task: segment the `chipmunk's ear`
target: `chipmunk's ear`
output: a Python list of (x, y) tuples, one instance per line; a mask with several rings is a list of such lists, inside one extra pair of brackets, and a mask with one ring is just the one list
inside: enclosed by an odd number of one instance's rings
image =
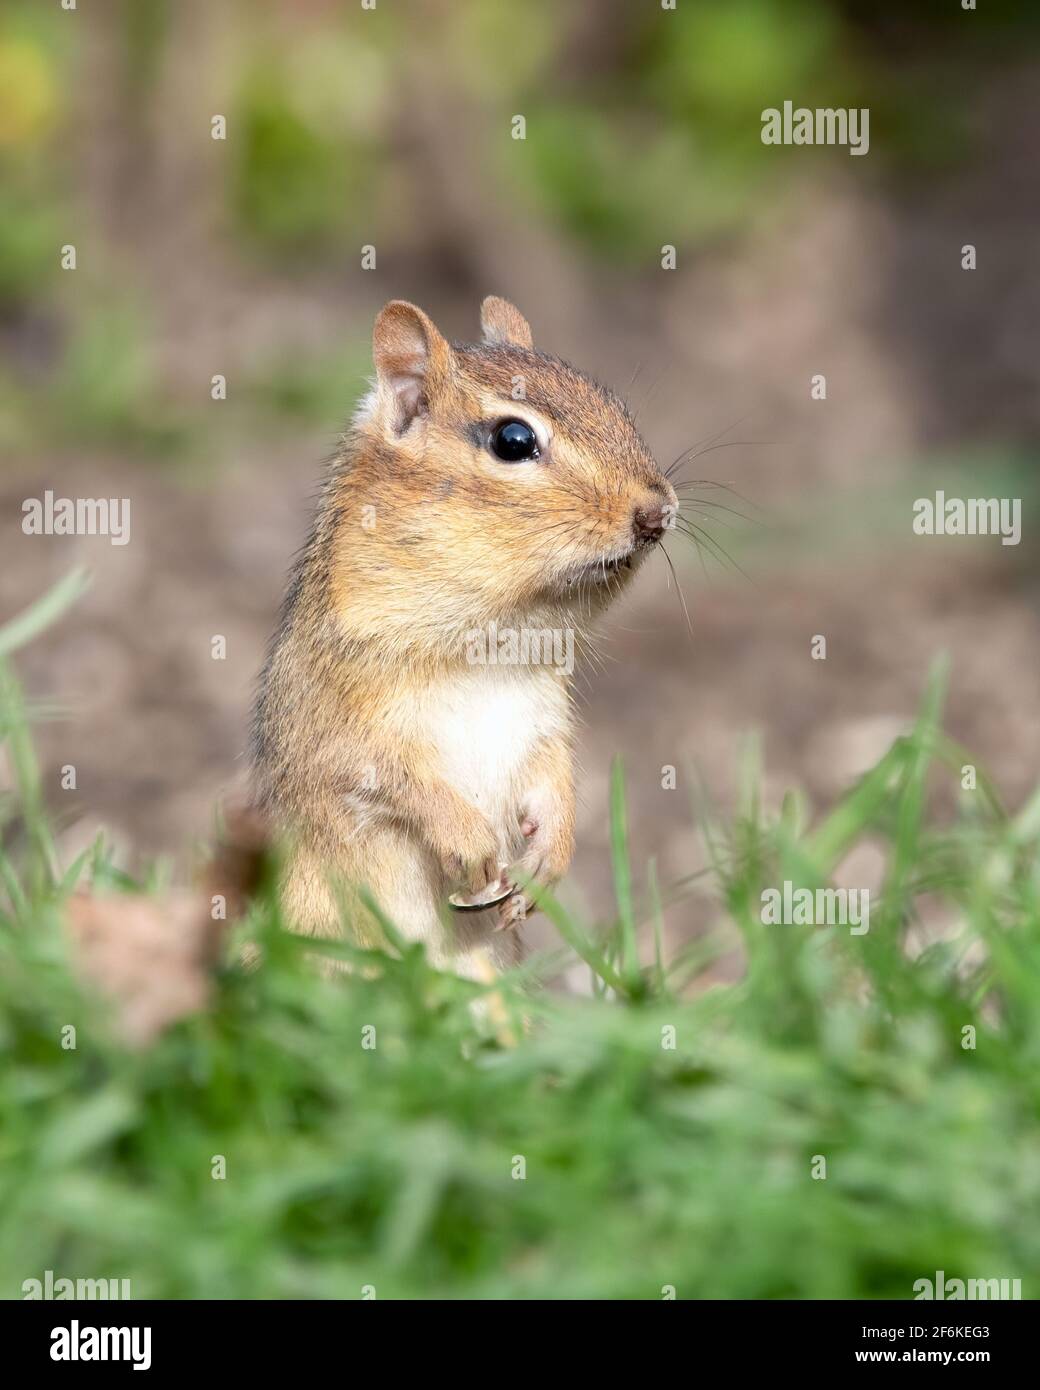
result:
[(396, 299), (385, 305), (376, 318), (373, 335), (373, 359), (379, 385), (388, 398), (393, 413), (392, 424), (397, 433), (403, 433), (417, 416), (427, 412), (431, 394), (450, 369), (451, 348), (427, 315), (414, 304)]
[(533, 336), (529, 323), (512, 303), (496, 296), (487, 296), (481, 306), (481, 324), (484, 342), (489, 345), (510, 345), (528, 349), (533, 348)]

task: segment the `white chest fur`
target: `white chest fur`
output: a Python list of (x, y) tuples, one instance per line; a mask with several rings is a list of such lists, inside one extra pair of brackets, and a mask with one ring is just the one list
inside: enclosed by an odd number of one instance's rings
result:
[(562, 677), (547, 669), (475, 666), (425, 689), (416, 700), (412, 718), (420, 724), (422, 738), (436, 749), (441, 774), (451, 786), (485, 813), (493, 823), (505, 826), (515, 814), (517, 799), (525, 793), (524, 770), (528, 758), (542, 739), (564, 737), (569, 727), (569, 698)]

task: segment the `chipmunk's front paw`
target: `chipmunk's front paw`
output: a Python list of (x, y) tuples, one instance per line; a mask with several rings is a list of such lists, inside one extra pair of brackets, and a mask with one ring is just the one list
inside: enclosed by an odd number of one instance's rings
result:
[(469, 899), (496, 899), (510, 887), (505, 871), (499, 863), (497, 854), (485, 855), (471, 861), (463, 855), (455, 853), (446, 857), (442, 865), (445, 878), (454, 888), (457, 894)]
[(484, 818), (475, 813), (469, 820), (446, 828), (450, 839), (439, 847), (438, 855), (445, 881), (465, 897), (481, 897), (500, 884), (503, 892), (509, 885), (503, 881), (503, 870), (500, 858), (498, 839), (490, 823)]
[(498, 907), (499, 930), (507, 930), (520, 925), (537, 905), (536, 899), (538, 887), (550, 887), (564, 875), (572, 857), (574, 845), (571, 832), (551, 819), (539, 820), (529, 813), (522, 818), (521, 830), (528, 845), (524, 854), (510, 869), (508, 876), (523, 886)]

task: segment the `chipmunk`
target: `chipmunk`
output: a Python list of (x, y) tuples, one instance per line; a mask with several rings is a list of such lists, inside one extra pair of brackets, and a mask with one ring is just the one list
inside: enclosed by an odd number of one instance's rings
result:
[(626, 585), (671, 524), (678, 503), (620, 399), (566, 363), (534, 348), (529, 323), (510, 302), (490, 296), (481, 305), (482, 344), (448, 343), (424, 312), (406, 301), (389, 302), (374, 321), (374, 387), (360, 404), (325, 483), (310, 536), (292, 574), (281, 621), (262, 673), (252, 732), (256, 804), (292, 831), (284, 899), (290, 925), (313, 934), (339, 934), (344, 916), (361, 943), (377, 939), (376, 924), (355, 893), (363, 885), (406, 938), (423, 941), (433, 964), (482, 981), (521, 958), (520, 925), (533, 903), (520, 884), (552, 885), (567, 871), (574, 850), (573, 711), (570, 674), (557, 663), (485, 657), (480, 635), (577, 633), (579, 645), (591, 622)]

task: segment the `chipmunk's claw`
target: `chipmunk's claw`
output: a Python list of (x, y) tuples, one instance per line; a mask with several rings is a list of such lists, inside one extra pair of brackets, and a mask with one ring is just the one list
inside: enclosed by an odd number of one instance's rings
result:
[(452, 893), (447, 900), (454, 909), (464, 911), (478, 911), (496, 907), (508, 900), (510, 895), (515, 892), (515, 886), (510, 879), (507, 868), (502, 866), (501, 870), (492, 869), (483, 887), (473, 893)]

